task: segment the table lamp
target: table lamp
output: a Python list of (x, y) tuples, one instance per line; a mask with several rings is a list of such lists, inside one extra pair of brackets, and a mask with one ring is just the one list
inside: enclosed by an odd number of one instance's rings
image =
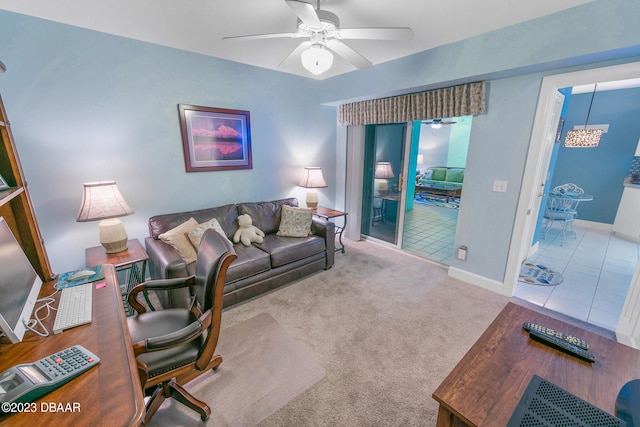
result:
[(374, 174), (374, 179), (378, 180), (376, 186), (377, 191), (381, 194), (386, 194), (388, 187), (388, 179), (393, 178), (394, 174), (390, 162), (377, 162)]
[(298, 186), (311, 189), (307, 193), (305, 201), (308, 208), (316, 208), (318, 204), (318, 194), (315, 188), (324, 188), (328, 186), (325, 181), (320, 167), (305, 167), (304, 173), (298, 184)]
[(123, 251), (127, 249), (128, 236), (121, 221), (117, 217), (128, 215), (134, 213), (123, 197), (118, 188), (115, 181), (85, 183), (82, 202), (78, 215), (77, 222), (83, 222), (100, 220), (99, 227), (100, 242), (105, 249), (107, 253), (115, 253)]

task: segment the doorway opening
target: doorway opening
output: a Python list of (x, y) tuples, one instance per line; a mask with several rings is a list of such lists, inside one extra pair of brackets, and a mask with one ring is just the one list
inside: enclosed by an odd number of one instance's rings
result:
[[(567, 131), (576, 128), (576, 119), (589, 103), (592, 94), (582, 87), (564, 88), (559, 90), (566, 95), (562, 115), (568, 125), (560, 134), (559, 143), (554, 143), (533, 243), (537, 250), (526, 259), (528, 265), (544, 266), (555, 275), (557, 285), (537, 285), (521, 279), (516, 286), (514, 295), (535, 304), (611, 330), (615, 331), (640, 253), (640, 244), (615, 236), (616, 227), (614, 221), (622, 201), (623, 181), (631, 173), (629, 166), (637, 149), (637, 128), (633, 119), (637, 114), (640, 90), (625, 81), (615, 82), (598, 82), (597, 105), (591, 116), (592, 124), (604, 130), (599, 148), (575, 148), (563, 146)], [(570, 205), (564, 210), (571, 215), (558, 217), (555, 205), (546, 200), (552, 195), (551, 200), (562, 200)], [(587, 172), (598, 168), (603, 172), (599, 177)], [(595, 94), (595, 85), (588, 85)]]
[[(504, 285), (510, 296), (514, 293), (522, 261), (526, 259), (532, 248), (532, 231), (536, 224), (534, 216), (538, 213), (538, 209), (533, 209), (533, 203), (540, 188), (539, 171), (546, 173), (549, 167), (549, 161), (545, 162), (542, 150), (543, 146), (545, 129), (549, 115), (549, 105), (557, 92), (561, 88), (607, 81), (617, 81), (636, 78), (640, 69), (640, 63), (630, 63), (622, 65), (606, 67), (544, 77), (542, 84), (532, 132), (531, 143), (529, 147), (512, 236), (512, 241), (508, 257)], [(640, 285), (637, 265), (616, 330), (616, 336), (619, 341), (632, 345), (639, 337), (633, 333), (634, 329), (640, 306), (637, 302), (639, 293), (635, 291)]]
[(450, 265), (453, 254), (459, 207), (461, 203), (465, 169), (472, 122), (472, 116), (463, 116), (434, 121), (414, 122), (414, 132), (412, 140), (410, 165), (416, 165), (408, 172), (407, 198), (405, 208), (405, 218), (403, 230), (402, 249), (411, 253), (445, 265)]

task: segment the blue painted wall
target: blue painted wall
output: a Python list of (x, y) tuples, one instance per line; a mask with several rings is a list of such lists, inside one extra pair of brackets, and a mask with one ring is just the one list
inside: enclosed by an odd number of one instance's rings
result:
[[(336, 171), (335, 164), (344, 164), (344, 147), (337, 147), (336, 105), (343, 101), (445, 86), (465, 81), (489, 80), (488, 113), (474, 118), (465, 175), (465, 194), (460, 210), (455, 244), (469, 246), (467, 262), (454, 260), (452, 266), (492, 280), (503, 280), (540, 83), (544, 75), (637, 60), (640, 53), (640, 3), (635, 0), (598, 0), (576, 8), (366, 69), (319, 81), (284, 74), (0, 11), (0, 56), (9, 69), (0, 76), (0, 86), (54, 271), (59, 272), (84, 265), (84, 248), (98, 244), (96, 223), (75, 223), (83, 182), (115, 178), (136, 214), (122, 218), (132, 238), (147, 236), (146, 219), (154, 214), (221, 204), (235, 201), (268, 199), (292, 195), (304, 197), (304, 190), (294, 187), (303, 165), (322, 165), (329, 187), (320, 191), (321, 204), (336, 205), (335, 194), (343, 192), (345, 171)], [(251, 171), (185, 173), (176, 104), (182, 103), (249, 110), (251, 114), (254, 166)], [(494, 179), (509, 181), (507, 193), (495, 193), (490, 190)]]
[[(560, 144), (551, 184), (551, 188), (569, 182), (575, 183), (584, 189), (586, 193), (595, 195), (593, 202), (579, 204), (579, 219), (609, 224), (613, 224), (623, 189), (623, 180), (628, 175), (640, 135), (640, 88), (596, 92), (589, 118), (589, 124), (610, 124), (608, 133), (603, 134), (600, 145), (594, 148), (568, 148)], [(566, 120), (562, 140), (566, 137), (566, 133), (576, 125), (584, 125), (592, 93), (571, 95), (566, 115)]]
[[(84, 182), (115, 180), (135, 213), (122, 219), (130, 237), (142, 239), (148, 235), (147, 220), (152, 215), (220, 205), (233, 202), (267, 200), (291, 196), (304, 200), (304, 189), (295, 186), (304, 166), (321, 166), (329, 188), (319, 190), (321, 204), (331, 206), (335, 189), (335, 166), (336, 110), (317, 103), (319, 83), (312, 80), (137, 41), (0, 11), (0, 55), (8, 70), (0, 76), (0, 92), (7, 110), (53, 270), (58, 273), (84, 266), (84, 248), (98, 245), (97, 222), (76, 223)], [(187, 173), (185, 169), (177, 107), (179, 103), (250, 111), (252, 139), (253, 170)]]

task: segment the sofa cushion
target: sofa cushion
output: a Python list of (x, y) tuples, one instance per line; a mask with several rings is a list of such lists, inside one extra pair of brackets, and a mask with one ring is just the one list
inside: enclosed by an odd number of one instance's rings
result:
[(443, 168), (436, 167), (431, 169), (433, 172), (431, 180), (441, 181), (444, 181), (446, 178), (447, 168)]
[(216, 218), (213, 218), (208, 221), (200, 224), (186, 233), (189, 240), (197, 251), (199, 247), (201, 239), (205, 231), (209, 229), (212, 229), (217, 232), (224, 237), (228, 239), (224, 231)]
[(446, 179), (444, 180), (451, 182), (463, 182), (464, 174), (464, 169), (462, 168), (451, 168), (446, 170)]
[(298, 202), (296, 198), (289, 198), (268, 202), (242, 203), (238, 205), (238, 215), (247, 214), (251, 216), (254, 227), (255, 226), (267, 234), (277, 233), (279, 227), (281, 215), (280, 209), (281, 205), (286, 204), (297, 208)]
[(225, 280), (225, 283), (231, 283), (239, 279), (242, 279), (271, 269), (271, 263), (269, 254), (262, 250), (254, 246), (245, 246), (241, 244), (235, 244), (234, 249), (238, 258), (229, 266)]
[(281, 219), (277, 235), (289, 237), (306, 237), (311, 234), (311, 226), (313, 213), (313, 209), (291, 207), (287, 205), (281, 205)]
[(150, 218), (148, 222), (149, 230), (149, 235), (155, 239), (158, 239), (160, 234), (172, 229), (184, 222), (190, 218), (194, 218), (199, 223), (205, 222), (213, 218), (217, 219), (228, 238), (234, 234), (237, 227), (236, 219), (238, 215), (236, 205), (231, 204), (213, 208), (174, 213), (157, 215)]
[(254, 243), (254, 245), (269, 254), (271, 259), (271, 267), (273, 268), (317, 254), (325, 251), (325, 244), (324, 239), (314, 235), (303, 238), (278, 236), (277, 234), (270, 234), (265, 236), (263, 242), (259, 244)]
[(189, 218), (189, 219), (172, 229), (159, 235), (159, 239), (165, 242), (173, 247), (184, 261), (189, 264), (195, 261), (197, 257), (197, 253), (193, 246), (187, 237), (187, 233), (198, 226), (197, 221), (193, 218)]

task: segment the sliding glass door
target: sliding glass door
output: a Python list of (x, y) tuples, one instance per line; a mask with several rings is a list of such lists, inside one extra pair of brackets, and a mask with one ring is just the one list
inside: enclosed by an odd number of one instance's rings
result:
[(361, 234), (395, 245), (401, 245), (400, 239), (404, 212), (403, 205), (405, 198), (404, 161), (407, 132), (407, 125), (401, 124), (367, 125), (365, 135), (362, 211)]

